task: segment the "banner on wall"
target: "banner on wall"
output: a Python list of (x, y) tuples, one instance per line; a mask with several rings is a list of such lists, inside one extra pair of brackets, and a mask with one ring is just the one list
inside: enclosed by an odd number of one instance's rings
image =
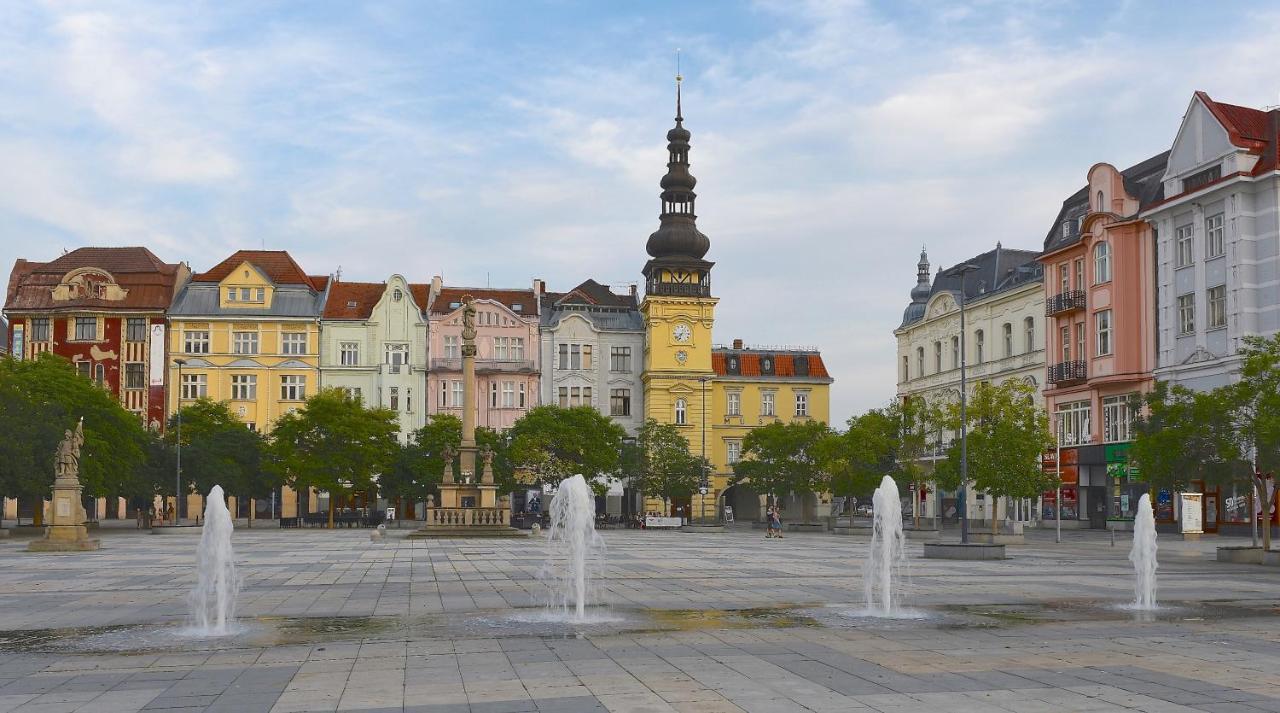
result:
[(14, 324), (12, 327), (12, 340), (10, 352), (16, 360), (20, 360), (24, 359), (25, 351), (25, 324)]
[(165, 369), (166, 365), (165, 354), (165, 326), (161, 324), (153, 324), (150, 328), (149, 363), (149, 386), (163, 386), (165, 382)]

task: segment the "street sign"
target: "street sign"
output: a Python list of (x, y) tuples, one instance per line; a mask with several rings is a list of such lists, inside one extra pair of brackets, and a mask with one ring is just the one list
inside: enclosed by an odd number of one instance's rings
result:
[(708, 488), (704, 487), (700, 487), (699, 489), (700, 495), (704, 496), (708, 493)]

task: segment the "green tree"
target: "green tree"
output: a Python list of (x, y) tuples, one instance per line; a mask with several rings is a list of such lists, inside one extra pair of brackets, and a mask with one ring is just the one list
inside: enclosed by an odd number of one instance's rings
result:
[[(992, 533), (997, 532), (1000, 520), (999, 497), (1032, 498), (1055, 486), (1054, 476), (1044, 473), (1040, 457), (1053, 443), (1046, 414), (1034, 402), (1034, 390), (1023, 382), (1010, 380), (996, 386), (980, 382), (967, 405), (968, 437), (968, 474), (974, 488), (992, 496)], [(940, 466), (944, 481), (959, 486), (961, 447), (958, 439), (948, 451), (946, 459)], [(949, 414), (948, 428), (958, 432), (961, 426), (958, 403)]]
[[(456, 451), (461, 443), (462, 421), (452, 414), (437, 414), (432, 416), (426, 424), (412, 433), (407, 443), (398, 449), (393, 466), (381, 475), (378, 485), (384, 498), (413, 502), (425, 501), (428, 495), (433, 494), (443, 478), (444, 463), (442, 454), (446, 446)], [(459, 462), (455, 459), (453, 466), (455, 479), (460, 476)]]
[(492, 467), (497, 493), (510, 493), (515, 490), (518, 485), (515, 476), (515, 468), (511, 460), (510, 447), (510, 441), (506, 433), (484, 427), (477, 427), (475, 434), (475, 440), (478, 448), (489, 447), (494, 453)]
[[(61, 357), (46, 353), (33, 360), (0, 359), (0, 405), (4, 406), (0, 424), (6, 442), (0, 451), (4, 462), (0, 464), (0, 492), (8, 496), (39, 500), (48, 496), (53, 481), (53, 455), (66, 430), (74, 429), (77, 421), (83, 417), (85, 442), (82, 448), (79, 478), (85, 494), (92, 497), (121, 496), (126, 498), (154, 492), (154, 484), (149, 478), (147, 445), (149, 437), (137, 416), (127, 411), (106, 391), (80, 375)], [(42, 509), (37, 506), (35, 520), (42, 523)]]
[(364, 407), (361, 402), (340, 389), (326, 389), (309, 398), (302, 408), (284, 415), (278, 420), (272, 433), (271, 453), (273, 464), (281, 475), (299, 491), (309, 487), (329, 493), (329, 528), (333, 527), (336, 496), (350, 496), (353, 492), (370, 492), (377, 475), (388, 471), (394, 463), (399, 449), (397, 415), (389, 409)]
[(527, 474), (530, 483), (537, 485), (556, 485), (565, 478), (580, 473), (590, 481), (602, 474), (615, 472), (618, 464), (624, 429), (591, 406), (564, 408), (553, 404), (532, 408), (514, 424), (506, 434), (509, 439), (508, 458), (513, 467)]
[(1244, 358), (1239, 383), (1224, 388), (1223, 400), (1230, 407), (1241, 454), (1247, 460), (1236, 471), (1244, 470), (1253, 486), (1254, 498), (1261, 504), (1263, 547), (1269, 551), (1271, 544), (1271, 502), (1267, 495), (1262, 473), (1274, 473), (1280, 466), (1280, 333), (1269, 338), (1246, 336), (1240, 353)]
[(789, 493), (808, 495), (828, 489), (830, 479), (829, 474), (823, 471), (824, 460), (828, 465), (831, 461), (826, 443), (830, 431), (825, 424), (815, 421), (785, 423), (775, 422), (751, 431), (743, 441), (743, 459), (734, 465), (735, 482), (749, 482), (757, 493), (779, 496)]
[[(221, 485), (225, 493), (243, 499), (267, 498), (282, 483), (278, 472), (264, 467), (265, 444), (262, 436), (236, 417), (225, 402), (216, 402), (204, 397), (181, 408), (182, 470), (184, 490), (190, 489), (203, 495), (208, 493), (214, 485)], [(165, 442), (176, 445), (178, 437), (178, 414), (170, 417), (165, 435)], [(254, 514), (250, 508), (250, 524)]]
[(1237, 476), (1241, 454), (1233, 420), (1228, 390), (1220, 389), (1209, 392), (1197, 392), (1165, 382), (1158, 382), (1145, 399), (1145, 413), (1136, 417), (1133, 425), (1134, 439), (1128, 456), (1138, 467), (1139, 477), (1156, 489), (1167, 489), (1174, 492), (1186, 490), (1193, 479), (1212, 485), (1228, 483)]
[(669, 423), (660, 423), (653, 419), (647, 419), (639, 430), (634, 447), (627, 450), (634, 459), (631, 486), (648, 496), (662, 499), (665, 503), (664, 512), (669, 512), (672, 499), (688, 498), (700, 487), (702, 459), (691, 453), (689, 441), (684, 436), (679, 426)]

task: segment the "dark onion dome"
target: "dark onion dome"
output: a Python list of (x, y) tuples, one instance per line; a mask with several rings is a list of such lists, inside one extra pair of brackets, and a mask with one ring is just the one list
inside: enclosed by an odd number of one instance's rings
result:
[(683, 127), (679, 83), (681, 78), (677, 77), (677, 100), (676, 125), (667, 133), (669, 157), (668, 171), (660, 181), (662, 209), (659, 229), (650, 235), (646, 247), (648, 254), (654, 258), (683, 257), (701, 259), (710, 249), (710, 239), (697, 229), (695, 208), (696, 194), (693, 189), (696, 185), (696, 179), (689, 171), (690, 132)]

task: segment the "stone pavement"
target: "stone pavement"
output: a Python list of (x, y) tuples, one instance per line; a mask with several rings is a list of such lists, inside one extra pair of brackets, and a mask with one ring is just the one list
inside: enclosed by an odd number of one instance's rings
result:
[(419, 711), (432, 713), (626, 711), (764, 712), (769, 711), (1280, 711), (1280, 569), (1215, 563), (1212, 540), (1188, 544), (1166, 537), (1161, 543), (1160, 598), (1172, 608), (1154, 617), (1112, 607), (1133, 597), (1125, 538), (1112, 547), (1104, 534), (1070, 531), (1061, 545), (1036, 532), (1003, 563), (919, 560), (919, 545), (912, 542), (908, 604), (929, 617), (920, 621), (875, 621), (844, 614), (860, 607), (865, 540), (817, 534), (768, 541), (749, 529), (718, 535), (647, 531), (606, 531), (610, 563), (602, 593), (620, 622), (577, 627), (543, 626), (528, 618), (544, 595), (536, 576), (542, 558), (540, 541), (403, 541), (394, 529), (385, 543), (371, 543), (365, 530), (237, 530), (234, 543), (246, 582), (238, 613), (251, 633), (214, 644), (177, 637), (193, 572), (196, 536), (104, 531), (102, 552), (52, 555), (25, 553), (23, 539), (0, 540), (0, 711)]

